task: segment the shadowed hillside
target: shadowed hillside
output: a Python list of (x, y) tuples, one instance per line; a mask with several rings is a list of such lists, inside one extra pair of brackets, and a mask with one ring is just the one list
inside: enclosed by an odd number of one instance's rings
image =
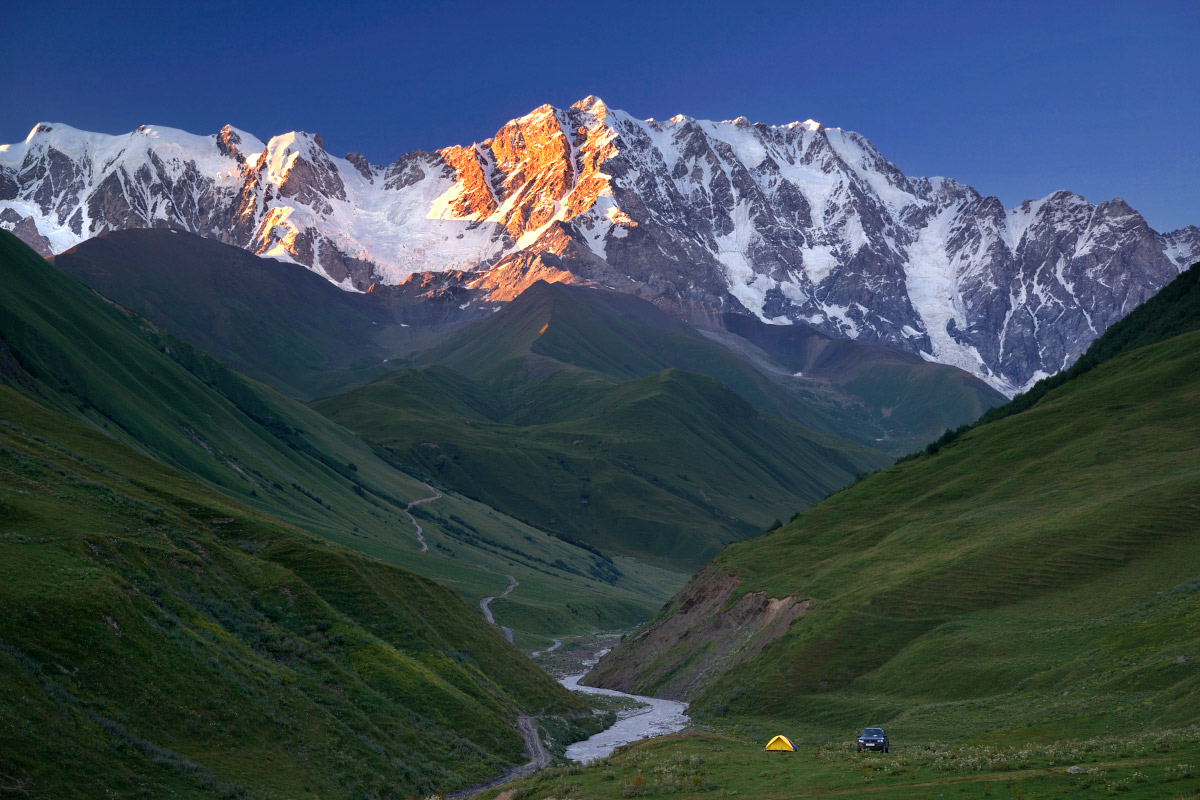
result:
[[(883, 723), (896, 735), (948, 738), (1023, 727), (1034, 719), (1040, 727), (1021, 735), (1052, 737), (1192, 724), (1199, 721), (1200, 589), (1195, 572), (1200, 550), (1200, 321), (1193, 269), (1095, 344), (1092, 363), (1030, 401), (1020, 399), (994, 422), (977, 426), (933, 452), (874, 475), (814, 506), (778, 532), (728, 548), (667, 606), (658, 620), (604, 659), (593, 675), (597, 684), (695, 698), (694, 710), (704, 718), (784, 720), (812, 731)], [(740, 608), (747, 650), (714, 657), (706, 648)], [(769, 626), (767, 598), (792, 598), (793, 621), (781, 628)]]
[[(313, 407), (445, 483), (521, 519), (613, 552), (694, 568), (716, 552), (722, 543), (759, 532), (785, 511), (811, 503), (859, 474), (887, 462), (885, 456), (864, 446), (805, 428), (762, 408), (792, 401), (761, 375), (727, 352), (643, 302), (615, 293), (539, 284), (484, 322), (421, 357), (437, 366), (400, 370), (362, 388), (314, 403)], [(744, 397), (758, 397), (758, 408)]]
[(183, 232), (158, 229), (114, 231), (82, 243), (52, 259), (61, 270), (233, 368), (304, 401), (366, 382), (387, 372), (395, 357), (428, 347), (471, 316), (458, 309), (453, 298), (425, 297), (416, 302), (406, 301), (395, 288), (367, 294), (345, 291), (300, 265), (259, 257), (238, 248)]
[(917, 448), (945, 431), (976, 419), (989, 408), (1002, 404), (1005, 397), (969, 373), (890, 348), (852, 339), (832, 339), (801, 323), (790, 325), (769, 325), (747, 315), (725, 314), (719, 317), (725, 335), (709, 333), (722, 342), (753, 357), (756, 352), (770, 359), (764, 367), (769, 370), (772, 363), (784, 367), (796, 392), (820, 384), (834, 387), (855, 402), (850, 407), (881, 431), (874, 446), (899, 455)]
[[(475, 606), (483, 596), (498, 594), (513, 574), (523, 588), (493, 609), (503, 625), (543, 635), (628, 626), (646, 618), (680, 582), (681, 575), (628, 562), (616, 567), (609, 559), (534, 529), (478, 503), (446, 491), (438, 502), (415, 507), (425, 534), (425, 551), (406, 508), (410, 502), (439, 493), (383, 458), (353, 434), (306, 407), (232, 371), (199, 350), (61, 273), (5, 232), (0, 235), (0, 379), (29, 396), (158, 459), (234, 499), (337, 542), (445, 582)], [(569, 589), (579, 593), (579, 601), (569, 610), (553, 600)]]
[(580, 714), (585, 708), (509, 644), (454, 593), (425, 578), (312, 536), (237, 503), (91, 429), (0, 387), (0, 640), (0, 753), (0, 784), (20, 796), (61, 797), (134, 796), (360, 797), (396, 793), (421, 795), (471, 784), (526, 759), (516, 726), (517, 714)]

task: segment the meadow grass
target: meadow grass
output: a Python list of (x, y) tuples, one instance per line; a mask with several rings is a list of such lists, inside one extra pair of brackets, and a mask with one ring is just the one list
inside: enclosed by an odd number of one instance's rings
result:
[[(524, 382), (519, 398), (504, 398), (504, 388), (472, 382), (438, 367), (400, 370), (357, 390), (315, 402), (312, 407), (378, 445), (396, 460), (414, 464), (438, 482), (543, 529), (559, 532), (568, 539), (684, 573), (700, 566), (726, 542), (760, 533), (779, 515), (815, 501), (860, 473), (886, 464), (889, 458), (864, 446), (811, 431), (790, 420), (765, 414), (711, 378), (670, 368), (620, 382), (542, 357), (532, 358), (550, 377)], [(477, 394), (488, 398), (465, 407), (455, 399)], [(430, 395), (447, 398), (430, 409)]]
[(592, 717), (589, 708), (530, 662), (453, 592), (423, 577), (316, 537), (250, 509), (103, 435), (0, 386), (0, 608), (0, 680), (5, 688), (0, 704), (0, 783), (8, 791), (46, 797), (163, 796), (353, 797), (422, 794), (472, 785), (526, 759), (514, 723), (518, 712), (546, 717), (545, 724), (568, 732)]
[(1087, 738), (1035, 746), (994, 747), (913, 742), (898, 743), (890, 754), (855, 753), (850, 737), (836, 743), (813, 743), (795, 739), (796, 753), (762, 751), (766, 739), (752, 741), (709, 731), (694, 730), (632, 744), (595, 763), (552, 768), (481, 796), (486, 799), (535, 800), (548, 797), (599, 800), (635, 797), (722, 798), (880, 797), (919, 800), (934, 798), (1050, 798), (1077, 797), (1174, 798), (1193, 797), (1200, 789), (1200, 729), (1187, 728), (1120, 737)]
[[(420, 553), (415, 528), (404, 510), (409, 502), (435, 493), (411, 469), (381, 456), (358, 437), (309, 408), (224, 367), (204, 353), (64, 275), (6, 232), (0, 232), (0, 377), (22, 393), (151, 456), (243, 504), (358, 551), (452, 583), (473, 606), (496, 585), (503, 588), (510, 573), (521, 582), (521, 592), (497, 612), (503, 623), (533, 636), (629, 626), (650, 615), (681, 582), (683, 570), (646, 570), (633, 563), (628, 570), (611, 570), (592, 553), (439, 487), (447, 496), (434, 504), (415, 507), (431, 536), (430, 553)], [(575, 611), (548, 601), (577, 589)]]
[[(693, 718), (711, 724), (785, 727), (815, 739), (871, 724), (884, 725), (906, 740), (954, 739), (970, 743), (1027, 741), (1127, 733), (1200, 722), (1200, 587), (1195, 572), (1200, 546), (1200, 332), (1195, 331), (1122, 353), (1055, 389), (1025, 411), (976, 427), (930, 455), (905, 461), (840, 491), (767, 536), (731, 545), (662, 612), (658, 623), (722, 573), (740, 581), (729, 605), (748, 592), (809, 600), (806, 612), (755, 658), (690, 690)], [(647, 676), (652, 665), (676, 661), (706, 635), (702, 621), (679, 644), (641, 652), (635, 636), (609, 656), (610, 664)], [(678, 691), (671, 681), (684, 672), (666, 672), (633, 685), (639, 694)]]

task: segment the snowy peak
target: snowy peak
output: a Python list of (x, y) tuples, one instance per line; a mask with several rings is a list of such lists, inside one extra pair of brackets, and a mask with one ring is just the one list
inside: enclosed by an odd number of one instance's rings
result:
[(511, 299), (537, 280), (597, 283), (637, 294), (696, 322), (737, 310), (774, 324), (806, 323), (828, 335), (866, 339), (959, 366), (1010, 393), (1071, 362), (1094, 337), (1200, 256), (1200, 231), (1195, 226), (1160, 236), (1120, 198), (1095, 205), (1065, 190), (1012, 209), (950, 178), (907, 177), (862, 135), (811, 120), (771, 126), (741, 117), (719, 122), (677, 115), (667, 120), (639, 120), (591, 95), (562, 110), (546, 104), (506, 124), (481, 143), (406, 154), (388, 166), (374, 166), (359, 154), (331, 157), (318, 136), (298, 130), (262, 141), (229, 125), (209, 137), (151, 125), (120, 136), (89, 133), (54, 123), (36, 125), (23, 143), (0, 146), (0, 223), (49, 254), (105, 231), (135, 226), (182, 229), (306, 266), (348, 290), (409, 280), (495, 300)]
[(606, 104), (600, 98), (590, 95), (585, 98), (573, 104), (571, 108), (583, 113), (592, 119), (594, 125), (603, 121), (608, 112)]
[(54, 153), (86, 166), (95, 173), (107, 173), (118, 168), (132, 169), (151, 160), (151, 155), (164, 163), (194, 163), (210, 171), (228, 167), (223, 161), (234, 157), (221, 142), (235, 142), (242, 152), (259, 152), (263, 147), (262, 143), (249, 134), (227, 126), (219, 134), (200, 136), (164, 126), (143, 125), (128, 134), (115, 136), (82, 131), (60, 123), (38, 123), (24, 142), (16, 145), (0, 145), (0, 166), (29, 167)]
[(346, 200), (346, 192), (340, 169), (325, 150), (320, 136), (300, 131), (274, 137), (267, 144), (254, 167), (257, 179), (263, 184), (277, 187), (280, 197), (293, 198), (327, 217), (333, 209), (327, 201), (331, 199)]
[[(222, 151), (219, 135), (198, 136), (168, 127), (144, 125), (125, 135), (113, 136), (81, 131), (60, 123), (39, 123), (20, 145), (0, 146), (0, 201), (17, 216), (34, 220), (39, 233), (56, 253), (102, 231), (131, 227), (173, 227), (210, 234), (209, 216), (213, 208), (231, 196), (243, 180), (242, 165), (231, 151)], [(230, 127), (227, 142), (236, 137), (241, 148), (262, 149), (262, 143), (250, 135)]]
[(1200, 229), (1196, 226), (1189, 226), (1166, 234), (1162, 237), (1165, 256), (1181, 271), (1188, 268), (1200, 258)]

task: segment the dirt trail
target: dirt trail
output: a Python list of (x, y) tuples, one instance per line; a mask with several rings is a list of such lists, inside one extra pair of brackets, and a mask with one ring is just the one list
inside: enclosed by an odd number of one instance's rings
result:
[(499, 595), (486, 597), (481, 600), (479, 606), (487, 622), (500, 628), (509, 642), (513, 642), (513, 633), (512, 629), (505, 626), (498, 625), (495, 621), (490, 605), (493, 600), (505, 598), (520, 584), (514, 577), (508, 574), (509, 585)]
[(527, 757), (529, 755), (530, 761), (520, 769), (530, 772), (549, 766), (551, 762), (551, 757), (540, 736), (536, 721), (533, 717), (523, 715), (518, 717), (518, 726), (525, 744)]
[(525, 745), (525, 751), (529, 761), (525, 764), (509, 770), (496, 780), (450, 795), (451, 800), (455, 800), (492, 789), (518, 778), (526, 776), (551, 764), (551, 757), (540, 737), (536, 721), (533, 717), (521, 714), (518, 718), (518, 731)]
[(414, 524), (416, 531), (416, 536), (420, 546), (420, 552), (428, 552), (429, 548), (423, 536), (423, 528), (411, 512), (412, 507), (419, 505), (435, 501), (442, 498), (442, 494), (426, 484), (421, 484), (434, 493), (432, 496), (416, 500), (411, 502), (405, 507), (404, 512)]
[(552, 645), (548, 648), (546, 650), (533, 652), (530, 654), (530, 658), (536, 658), (542, 655), (550, 653), (558, 649), (562, 644), (562, 639), (554, 639)]

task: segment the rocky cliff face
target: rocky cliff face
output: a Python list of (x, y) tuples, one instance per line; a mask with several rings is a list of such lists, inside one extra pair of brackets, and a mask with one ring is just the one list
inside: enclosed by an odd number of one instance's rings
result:
[(347, 289), (408, 282), (459, 287), (466, 298), (511, 299), (537, 280), (592, 282), (637, 294), (699, 324), (735, 310), (779, 325), (802, 321), (829, 335), (881, 343), (966, 369), (1009, 394), (1070, 363), (1092, 339), (1200, 256), (1200, 230), (1191, 227), (1160, 235), (1120, 199), (1094, 205), (1066, 191), (1006, 211), (999, 200), (947, 179), (908, 178), (860, 135), (809, 121), (774, 127), (747, 121), (637, 120), (590, 97), (565, 110), (543, 106), (478, 144), (407, 154), (385, 167), (352, 153), (344, 159), (329, 156), (318, 136), (294, 132), (263, 142), (231, 126), (208, 138), (150, 126), (120, 137), (84, 133), (62, 125), (37, 125), (24, 143), (0, 147), (0, 224), (55, 253), (108, 229), (166, 226), (196, 232), (261, 254), (298, 261)]

